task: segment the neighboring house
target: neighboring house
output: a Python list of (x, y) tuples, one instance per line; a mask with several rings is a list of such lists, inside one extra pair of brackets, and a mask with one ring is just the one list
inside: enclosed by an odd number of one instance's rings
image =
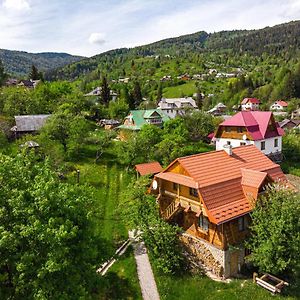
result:
[(37, 132), (43, 127), (47, 120), (51, 115), (23, 115), (19, 116), (14, 116), (16, 125), (15, 126), (11, 128), (11, 131), (15, 132), (16, 136), (20, 136), (20, 135), (29, 133), (33, 134)]
[(147, 110), (131, 110), (129, 114), (125, 119), (123, 124), (117, 127), (118, 129), (134, 131), (139, 131), (142, 127), (143, 125), (148, 124), (160, 126), (169, 119), (169, 117), (163, 113), (163, 111), (159, 109), (151, 109)]
[[(89, 93), (84, 95), (87, 96), (99, 96), (97, 97), (101, 96), (101, 90), (102, 88), (101, 87), (97, 87)], [(110, 91), (110, 96), (113, 102), (114, 101), (117, 99), (118, 95), (117, 93), (111, 90)]]
[(300, 120), (292, 119), (286, 119), (280, 122), (279, 123), (280, 127), (285, 130), (288, 130), (293, 129), (299, 127), (300, 123)]
[(159, 162), (155, 162), (157, 161), (153, 162), (140, 164), (135, 165), (135, 168), (138, 176), (154, 175), (163, 171), (163, 169)]
[(102, 119), (96, 124), (102, 127), (104, 127), (105, 130), (111, 130), (115, 128), (120, 125), (120, 121), (112, 119)]
[(5, 82), (6, 87), (7, 86), (16, 86), (17, 85), (19, 81), (17, 79), (11, 78), (9, 79)]
[(256, 98), (244, 98), (241, 103), (241, 107), (243, 111), (255, 111), (259, 110), (260, 100)]
[(185, 81), (187, 81), (191, 79), (189, 74), (184, 74), (179, 76), (178, 75), (177, 79)]
[(278, 100), (280, 101), (277, 101), (270, 106), (270, 110), (282, 111), (286, 109), (287, 109), (288, 105), (288, 103), (282, 100)]
[(162, 111), (172, 119), (176, 117), (177, 116), (181, 116), (185, 114), (188, 109), (194, 110), (198, 108), (194, 99), (190, 97), (185, 97), (187, 98), (162, 98), (160, 102), (158, 104), (158, 109), (162, 110)]
[(36, 86), (42, 81), (40, 80), (21, 80), (17, 85), (22, 87), (29, 88), (29, 89), (36, 88)]
[(121, 78), (117, 81), (120, 83), (127, 83), (125, 84), (129, 83), (130, 79), (131, 78)]
[(29, 88), (34, 88), (34, 83), (30, 80), (21, 80), (18, 84), (18, 86)]
[(184, 231), (182, 239), (193, 251), (206, 267), (217, 275), (227, 277), (236, 275), (240, 270), (246, 256), (249, 252), (243, 247), (243, 242), (249, 233), (248, 225), (250, 221), (250, 216), (254, 203), (270, 183), (279, 182), (289, 184), (279, 165), (274, 163), (254, 146), (233, 148), (229, 147), (225, 150), (199, 154), (178, 158), (174, 161), (162, 172), (154, 176), (151, 186), (151, 192), (157, 196), (161, 216), (165, 219), (182, 227)]
[(218, 103), (215, 107), (208, 111), (208, 113), (209, 113), (215, 116), (219, 116), (223, 114), (224, 114), (227, 109), (227, 106), (222, 103)]
[(284, 132), (274, 118), (272, 112), (254, 111), (242, 111), (221, 123), (215, 133), (216, 150), (222, 150), (224, 146), (230, 145), (234, 147), (253, 144), (263, 153), (277, 160), (281, 160), (282, 144), (282, 136)]
[(166, 75), (164, 76), (159, 80), (162, 82), (168, 81), (172, 80), (172, 77), (170, 75)]

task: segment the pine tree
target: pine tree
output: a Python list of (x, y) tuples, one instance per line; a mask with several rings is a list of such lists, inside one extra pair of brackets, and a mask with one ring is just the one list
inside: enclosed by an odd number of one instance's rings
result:
[(35, 65), (32, 65), (31, 71), (29, 75), (29, 79), (34, 80), (39, 80), (40, 78), (41, 73), (39, 73), (39, 72)]
[(135, 107), (138, 107), (142, 101), (142, 94), (139, 82), (137, 80), (134, 84), (133, 93), (133, 97), (135, 105)]
[(0, 60), (0, 86), (1, 86), (3, 85), (5, 80), (7, 76), (4, 69), (4, 66), (1, 59)]
[(101, 100), (103, 104), (108, 104), (110, 100), (110, 90), (108, 85), (106, 76), (103, 76), (102, 80), (101, 89)]
[(157, 92), (157, 97), (156, 98), (158, 104), (161, 100), (162, 98), (162, 86), (163, 85), (159, 84)]

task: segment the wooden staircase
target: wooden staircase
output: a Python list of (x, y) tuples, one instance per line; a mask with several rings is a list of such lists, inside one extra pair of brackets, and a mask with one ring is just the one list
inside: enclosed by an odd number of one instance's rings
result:
[(162, 212), (162, 216), (165, 220), (169, 220), (172, 216), (174, 216), (177, 211), (178, 213), (178, 211), (180, 207), (180, 205), (174, 200), (173, 200), (166, 209)]

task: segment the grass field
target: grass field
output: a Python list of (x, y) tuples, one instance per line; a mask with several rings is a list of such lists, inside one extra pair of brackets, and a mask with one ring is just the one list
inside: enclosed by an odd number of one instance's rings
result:
[(297, 287), (293, 287), (286, 291), (290, 294), (285, 294), (281, 296), (274, 296), (269, 292), (264, 289), (253, 284), (252, 280), (245, 280), (237, 279), (233, 280), (229, 283), (216, 282), (206, 277), (199, 275), (191, 276), (187, 274), (179, 277), (159, 275), (156, 271), (155, 274), (156, 279), (160, 295), (162, 300), (199, 300), (197, 299), (206, 300), (241, 300), (245, 299), (252, 300), (267, 300), (278, 299), (293, 300), (300, 299), (300, 291)]
[[(100, 212), (100, 218), (97, 223), (101, 237), (106, 241), (109, 253), (113, 255), (118, 246), (128, 238), (127, 229), (122, 220), (119, 214), (118, 205), (122, 196), (122, 192), (128, 184), (132, 175), (117, 165), (106, 162), (105, 163), (95, 164), (92, 158), (83, 162), (75, 164), (76, 169), (80, 169), (80, 184), (87, 183), (95, 187), (96, 191), (97, 204)], [(119, 259), (102, 279), (102, 285), (101, 294), (98, 299), (142, 299), (136, 270), (136, 266), (133, 254), (133, 250), (130, 247), (125, 254)], [(74, 172), (70, 176), (70, 181), (75, 183), (76, 179)]]

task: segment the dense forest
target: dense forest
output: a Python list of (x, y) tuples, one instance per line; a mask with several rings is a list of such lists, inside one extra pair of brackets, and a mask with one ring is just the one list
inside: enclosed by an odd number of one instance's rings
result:
[(31, 53), (20, 51), (14, 51), (10, 50), (0, 49), (0, 59), (3, 63), (5, 67), (6, 72), (14, 76), (23, 76), (29, 73), (31, 66), (34, 65), (42, 71), (53, 69), (75, 62), (83, 58), (78, 56), (73, 56), (69, 54), (65, 53)]

